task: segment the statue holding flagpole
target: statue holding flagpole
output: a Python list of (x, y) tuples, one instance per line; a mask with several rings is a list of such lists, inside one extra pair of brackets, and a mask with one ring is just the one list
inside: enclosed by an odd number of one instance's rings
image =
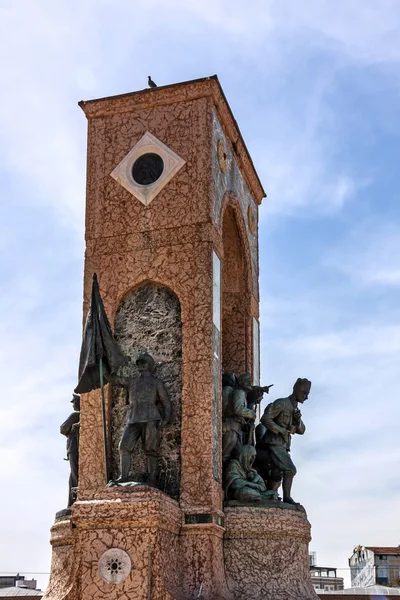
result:
[(147, 484), (157, 486), (157, 475), (158, 453), (160, 442), (160, 429), (170, 422), (171, 414), (171, 403), (163, 381), (155, 376), (155, 361), (148, 353), (140, 354), (136, 361), (140, 377), (128, 378), (117, 376), (117, 371), (129, 361), (123, 353), (113, 336), (111, 328), (100, 294), (97, 277), (94, 272), (93, 277), (91, 302), (84, 329), (79, 366), (79, 382), (74, 392), (81, 394), (100, 388), (102, 412), (106, 477), (105, 483), (108, 484), (110, 473), (109, 467), (104, 388), (104, 383), (111, 382), (124, 387), (128, 393), (129, 405), (126, 423), (119, 446), (120, 456), (120, 478), (115, 482), (110, 482), (112, 485), (128, 483), (132, 455), (139, 440), (141, 438), (147, 458), (148, 468)]
[(83, 334), (79, 365), (78, 385), (75, 389), (75, 393), (80, 394), (89, 392), (95, 389), (101, 388), (101, 400), (103, 427), (105, 467), (105, 481), (107, 485), (109, 478), (109, 467), (106, 420), (104, 392), (104, 385), (115, 375), (119, 368), (127, 364), (128, 360), (114, 339), (111, 328), (101, 297), (96, 272), (93, 276), (91, 302), (87, 316)]

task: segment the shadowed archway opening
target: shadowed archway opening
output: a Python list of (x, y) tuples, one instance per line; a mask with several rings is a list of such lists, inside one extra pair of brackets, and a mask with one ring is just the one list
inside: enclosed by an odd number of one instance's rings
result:
[(250, 310), (246, 281), (246, 268), (247, 268), (243, 246), (236, 220), (234, 209), (229, 205), (224, 212), (222, 230), (224, 256), (222, 270), (222, 365), (224, 372), (234, 372), (238, 374), (248, 369), (247, 344), (247, 322), (249, 318)]

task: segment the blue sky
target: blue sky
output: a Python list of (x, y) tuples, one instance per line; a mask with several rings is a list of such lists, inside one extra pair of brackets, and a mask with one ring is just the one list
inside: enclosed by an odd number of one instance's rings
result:
[[(70, 393), (75, 384), (81, 332), (86, 123), (77, 101), (142, 89), (150, 73), (159, 86), (217, 73), (268, 194), (260, 211), (260, 249), (262, 380), (274, 384), (272, 397), (286, 396), (298, 375), (313, 379), (313, 389), (303, 412), (308, 432), (294, 441), (293, 457), (299, 469), (292, 494), (307, 507), (319, 563), (344, 569), (355, 544), (396, 545), (400, 544), (399, 409), (398, 387), (400, 348), (400, 213), (398, 171), (400, 132), (400, 4), (395, 0), (269, 0), (242, 2), (231, 0), (108, 1), (0, 0), (1, 111), (0, 116), (0, 247), (2, 251), (0, 306), (0, 350), (3, 385), (0, 432), (1, 524), (0, 571), (48, 572), (50, 562), (49, 531), (55, 512), (66, 504), (68, 464), (62, 461), (65, 446), (58, 427), (68, 414)], [(47, 576), (38, 576), (44, 587)]]

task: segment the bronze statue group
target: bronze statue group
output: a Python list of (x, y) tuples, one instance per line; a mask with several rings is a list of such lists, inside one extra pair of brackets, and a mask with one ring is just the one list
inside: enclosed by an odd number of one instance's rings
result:
[[(289, 396), (275, 400), (266, 407), (259, 423), (255, 428), (256, 409), (271, 386), (253, 386), (251, 374), (247, 372), (237, 376), (233, 373), (224, 373), (222, 384), (222, 455), (225, 501), (252, 504), (270, 500), (278, 500), (278, 489), (282, 483), (284, 503), (298, 506), (291, 496), (291, 489), (296, 470), (290, 455), (291, 438), (293, 434), (304, 434), (305, 428), (298, 405), (308, 398), (312, 383), (307, 379), (297, 379)], [(116, 385), (121, 385), (126, 389), (129, 404), (126, 422), (119, 446), (120, 458), (120, 477), (113, 483), (117, 485), (129, 482), (131, 457), (141, 438), (148, 465), (148, 485), (157, 486), (157, 467), (160, 438), (160, 428), (167, 426), (171, 418), (171, 404), (163, 381), (155, 376), (156, 365), (153, 358), (147, 352), (138, 356), (136, 363), (139, 373), (138, 377), (122, 378), (114, 375), (109, 378)], [(72, 401), (74, 410), (59, 430), (67, 437), (67, 455), (71, 469), (69, 487), (68, 508), (74, 503), (78, 482), (80, 396), (74, 393)]]
[(288, 397), (275, 400), (266, 407), (258, 425), (254, 427), (256, 416), (255, 408), (261, 403), (264, 392), (269, 393), (270, 386), (261, 387), (252, 385), (251, 373), (246, 372), (236, 377), (235, 373), (227, 373), (223, 375), (222, 441), (223, 471), (225, 500), (249, 504), (257, 503), (267, 500), (278, 500), (278, 489), (282, 483), (284, 503), (298, 506), (291, 496), (292, 481), (296, 473), (296, 468), (290, 456), (291, 438), (293, 434), (304, 434), (305, 428), (298, 405), (307, 399), (311, 388), (311, 382), (307, 379), (298, 378), (294, 385), (292, 393)]

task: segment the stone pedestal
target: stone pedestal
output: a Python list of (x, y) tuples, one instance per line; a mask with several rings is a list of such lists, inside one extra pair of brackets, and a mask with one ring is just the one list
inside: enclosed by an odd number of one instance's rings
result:
[(73, 506), (72, 515), (57, 519), (51, 530), (52, 558), (51, 576), (44, 600), (134, 600), (184, 600), (197, 597), (209, 600), (233, 600), (226, 585), (223, 563), (223, 529), (210, 514), (210, 523), (185, 524), (185, 516), (178, 503), (158, 490), (144, 485), (133, 488), (110, 488), (94, 499), (76, 502)]
[(235, 600), (314, 600), (318, 598), (311, 582), (309, 567), (308, 545), (310, 540), (310, 525), (303, 511), (274, 508), (250, 507), (228, 507), (225, 511), (225, 519), (224, 554), (226, 575), (228, 586)]
[(68, 515), (56, 520), (51, 529), (51, 535), (50, 539), (52, 547), (51, 574), (50, 579), (44, 597), (53, 600), (75, 600), (78, 596), (78, 581), (79, 563), (76, 559), (78, 555), (76, 530), (72, 529), (71, 519)]

